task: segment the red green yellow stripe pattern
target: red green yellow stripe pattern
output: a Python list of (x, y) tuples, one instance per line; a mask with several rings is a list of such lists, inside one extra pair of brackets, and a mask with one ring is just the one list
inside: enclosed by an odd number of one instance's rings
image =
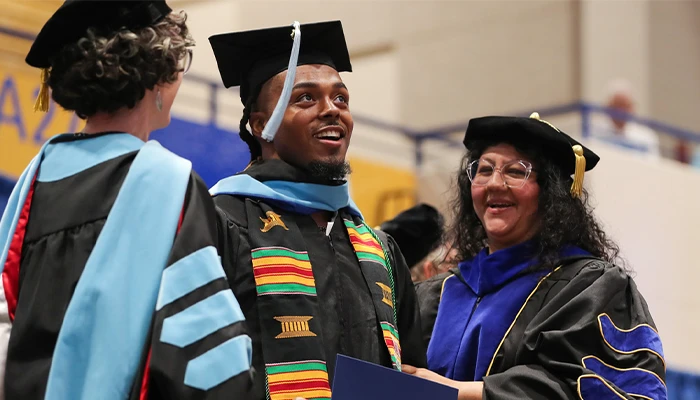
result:
[(312, 360), (287, 363), (266, 364), (266, 370), (268, 381), (268, 386), (271, 400), (293, 400), (298, 397), (305, 398), (309, 400), (330, 400), (331, 396), (331, 391), (328, 380), (328, 374), (325, 362)]
[(296, 294), (316, 296), (315, 282), (309, 257), (307, 252), (297, 252), (283, 247), (264, 247), (251, 250), (254, 275), (259, 296), (266, 295)]
[(384, 340), (386, 344), (389, 351), (394, 368), (401, 370), (401, 350), (398, 333), (393, 325), (387, 322), (380, 322), (382, 328)]
[(359, 261), (365, 261), (377, 263), (381, 265), (387, 270), (387, 267), (383, 249), (370, 232), (368, 228), (363, 224), (356, 226), (351, 220), (344, 220), (350, 239)]

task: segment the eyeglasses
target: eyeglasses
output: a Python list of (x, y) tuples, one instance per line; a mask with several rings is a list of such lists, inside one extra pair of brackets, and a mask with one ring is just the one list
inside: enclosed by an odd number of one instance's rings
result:
[(182, 58), (180, 59), (179, 64), (179, 68), (183, 73), (183, 75), (187, 73), (189, 70), (192, 64), (193, 56), (193, 49), (189, 48), (184, 49), (186, 50)]
[(485, 186), (493, 179), (496, 171), (501, 175), (501, 179), (508, 188), (520, 188), (524, 186), (533, 169), (531, 162), (520, 160), (516, 160), (509, 162), (498, 168), (491, 163), (485, 160), (476, 160), (469, 163), (467, 172), (470, 180), (474, 186)]

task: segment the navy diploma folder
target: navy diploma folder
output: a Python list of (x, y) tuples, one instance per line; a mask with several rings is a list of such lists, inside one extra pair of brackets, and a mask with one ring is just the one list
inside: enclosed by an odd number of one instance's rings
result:
[(408, 400), (458, 400), (458, 390), (454, 388), (440, 384), (378, 365), (339, 354), (337, 358), (333, 383), (332, 400), (391, 400), (395, 399)]

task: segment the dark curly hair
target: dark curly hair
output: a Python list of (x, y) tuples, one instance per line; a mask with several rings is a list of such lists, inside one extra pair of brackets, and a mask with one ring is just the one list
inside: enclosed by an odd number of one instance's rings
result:
[[(563, 173), (560, 168), (551, 162), (540, 149), (523, 142), (508, 142), (519, 152), (532, 161), (537, 171), (537, 182), (539, 186), (538, 210), (540, 218), (540, 229), (533, 239), (538, 263), (535, 268), (540, 269), (553, 269), (559, 265), (561, 249), (567, 245), (576, 246), (589, 252), (594, 256), (626, 268), (625, 263), (619, 256), (619, 248), (615, 242), (608, 237), (594, 216), (589, 203), (588, 193), (585, 189), (581, 198), (576, 198), (570, 195), (572, 178)], [(457, 191), (452, 203), (455, 214), (450, 231), (459, 259), (470, 259), (487, 246), (487, 238), (485, 230), (474, 210), (471, 192), (471, 184), (467, 171), (469, 162), (480, 158), (484, 151), (489, 147), (500, 143), (495, 141), (484, 141), (473, 145), (464, 157), (457, 178)]]
[(251, 157), (251, 162), (262, 156), (262, 148), (260, 144), (251, 132), (246, 128), (250, 119), (251, 113), (257, 111), (257, 95), (249, 98), (245, 105), (242, 118), (239, 125), (239, 137), (248, 145)]
[(51, 61), (51, 68), (48, 82), (54, 101), (67, 110), (75, 111), (78, 116), (84, 119), (100, 112), (112, 113), (124, 107), (133, 108), (145, 95), (146, 90), (153, 89), (158, 83), (171, 83), (175, 81), (180, 70), (179, 63), (185, 56), (187, 48), (194, 45), (186, 24), (186, 16), (185, 12), (170, 14), (157, 23), (147, 27), (131, 30), (124, 28), (116, 31), (97, 27), (90, 28), (85, 36), (76, 42), (66, 45)]

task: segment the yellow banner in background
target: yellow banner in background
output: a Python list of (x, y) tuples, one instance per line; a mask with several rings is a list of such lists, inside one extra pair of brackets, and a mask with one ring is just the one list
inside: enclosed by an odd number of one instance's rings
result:
[(416, 201), (416, 178), (413, 171), (358, 157), (351, 157), (349, 160), (352, 170), (350, 177), (351, 194), (355, 202), (361, 211), (367, 223), (371, 226), (375, 226), (395, 216), (399, 213), (415, 205)]
[(65, 111), (52, 101), (48, 113), (34, 112), (33, 107), (39, 88), (39, 71), (31, 69), (31, 73), (18, 72), (0, 67), (0, 174), (13, 178), (18, 178), (26, 166), (37, 153), (44, 142), (49, 138), (57, 134), (75, 131), (82, 127), (82, 122), (74, 113)]

